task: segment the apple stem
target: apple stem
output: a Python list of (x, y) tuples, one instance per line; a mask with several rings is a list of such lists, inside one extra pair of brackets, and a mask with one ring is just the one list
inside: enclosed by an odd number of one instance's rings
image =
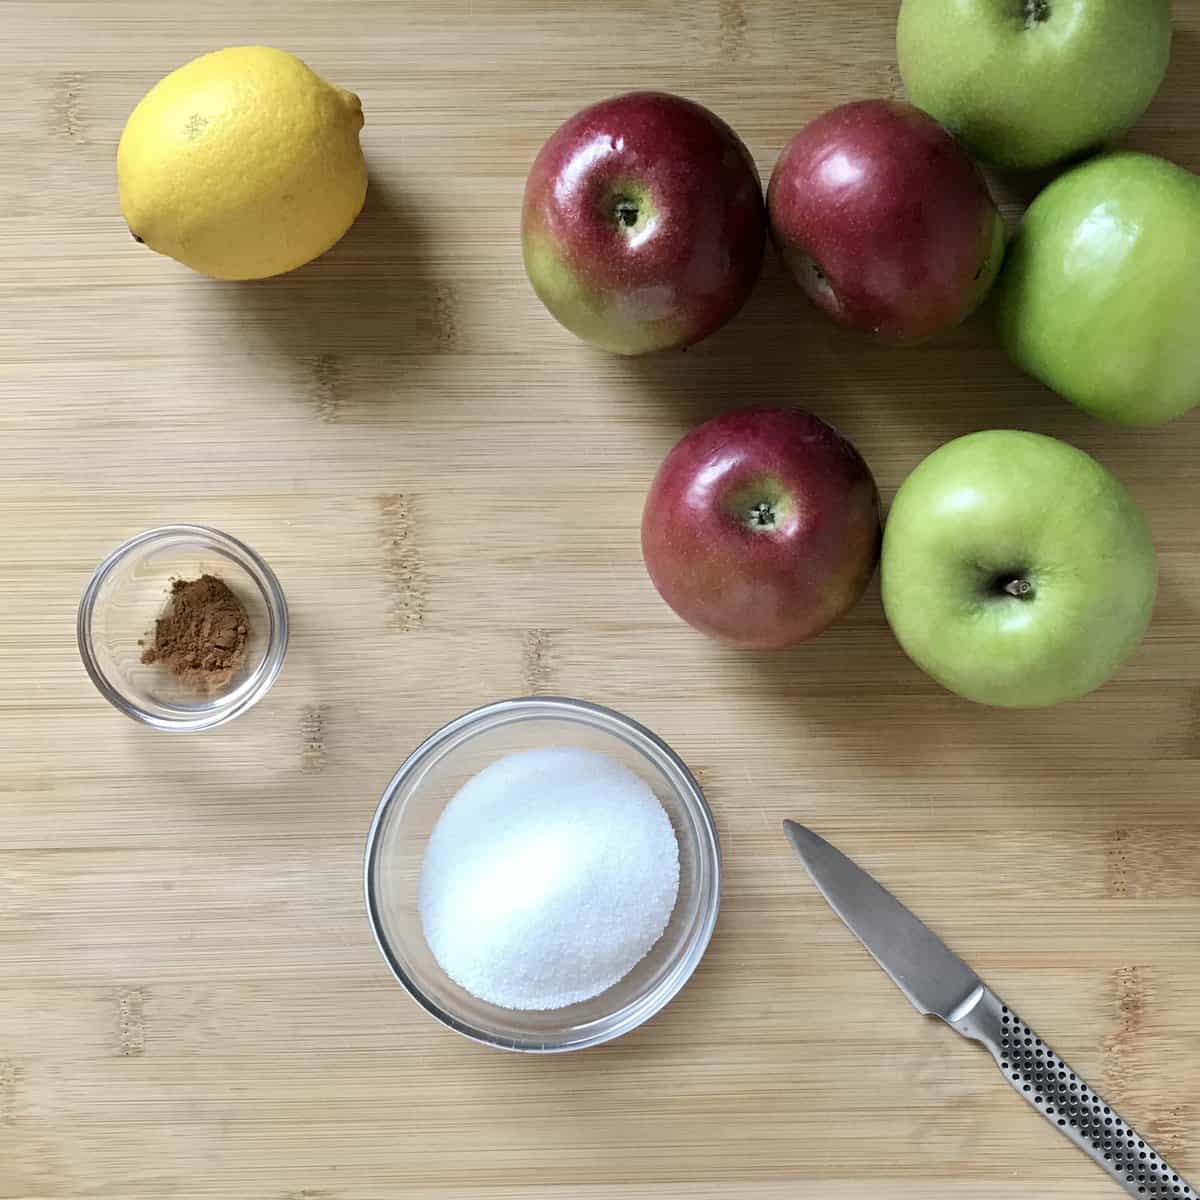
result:
[(1028, 580), (1017, 578), (1009, 581), (1003, 586), (1003, 591), (1014, 597), (1023, 599), (1028, 597), (1032, 591), (1032, 585)]

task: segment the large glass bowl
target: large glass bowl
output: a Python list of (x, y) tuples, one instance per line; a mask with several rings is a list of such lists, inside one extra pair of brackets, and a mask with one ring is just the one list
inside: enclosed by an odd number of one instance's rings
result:
[[(396, 979), (425, 1010), (448, 1027), (480, 1043), (513, 1051), (553, 1054), (597, 1045), (629, 1032), (653, 1016), (677, 994), (694, 971), (710, 941), (718, 913), (721, 873), (719, 843), (712, 815), (697, 784), (679, 757), (649, 730), (617, 712), (582, 701), (556, 698), (529, 698), (497, 702), (465, 714), (426, 739), (399, 769), (382, 797), (368, 836), (365, 864), (366, 903), (375, 938)], [(676, 905), (664, 935), (627, 977), (591, 1000), (552, 1011), (512, 1011), (483, 1002), (461, 988), (442, 971), (424, 940), (418, 908), (419, 877), (427, 840), (444, 806), (466, 781), (501, 756), (521, 750), (567, 745), (602, 752), (633, 770), (653, 789), (669, 817), (679, 845), (680, 879)]]

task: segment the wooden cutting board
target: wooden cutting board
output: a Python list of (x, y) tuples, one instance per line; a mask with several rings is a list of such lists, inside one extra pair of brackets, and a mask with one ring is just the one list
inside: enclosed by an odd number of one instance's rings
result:
[[(632, 363), (593, 353), (553, 325), (525, 284), (516, 235), (524, 173), (545, 135), (585, 102), (638, 85), (678, 90), (712, 106), (743, 134), (765, 178), (788, 135), (821, 110), (845, 99), (901, 93), (893, 52), (894, 0), (415, 1), (0, 0), (0, 446), (0, 704), (0, 1200), (395, 1200), (867, 1200), (1097, 1199), (1118, 1192), (1002, 1085), (986, 1056), (913, 1012), (832, 915), (795, 864), (778, 823), (793, 814), (830, 836), (912, 904), (1194, 1180), (1200, 1169), (1200, 417), (1152, 434), (1102, 427), (1021, 376), (997, 348), (986, 315), (924, 350), (888, 351), (839, 333), (814, 317), (773, 263), (741, 318), (690, 354)], [(1074, 441), (1120, 473), (1149, 512), (1161, 554), (1162, 594), (1150, 638), (1119, 680), (1084, 702), (1052, 712), (991, 712), (948, 696), (905, 661), (886, 628), (876, 589), (830, 633), (791, 654), (736, 654), (690, 633), (660, 603), (643, 573), (637, 536), (642, 497), (661, 456), (688, 427), (726, 407), (752, 402), (806, 404), (857, 441), (887, 496), (939, 442), (987, 426), (1027, 427)], [(438, 1028), (392, 983), (371, 941), (360, 900), (360, 848), (379, 793), (404, 754), (433, 727), (482, 701), (528, 692), (576, 694), (626, 710), (668, 738), (700, 776), (717, 814), (728, 871), (721, 922), (707, 959), (683, 995), (648, 1026), (608, 1048), (552, 1060), (482, 1050)], [(255, 40), (288, 48), (363, 98), (372, 184), (365, 213), (334, 252), (290, 277), (247, 285), (212, 283), (134, 245), (116, 212), (113, 153), (125, 116), (158, 77), (202, 51)], [(107, 707), (82, 672), (73, 640), (74, 607), (95, 563), (119, 541), (155, 523), (208, 522), (248, 541), (276, 567), (289, 596), (295, 635), (281, 681), (256, 711), (224, 729), (185, 739), (147, 731)], [(1200, 170), (1200, 0), (1176, 0), (1177, 48), (1163, 92), (1127, 141)], [(997, 182), (1012, 219), (1038, 181)]]

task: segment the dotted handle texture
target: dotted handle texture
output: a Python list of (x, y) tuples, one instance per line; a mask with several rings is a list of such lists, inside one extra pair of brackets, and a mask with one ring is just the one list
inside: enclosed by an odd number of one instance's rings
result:
[(957, 1031), (987, 1047), (1009, 1083), (1060, 1132), (1110, 1174), (1129, 1195), (1147, 1200), (1200, 1200), (1196, 1191), (1125, 1121), (1028, 1027), (1022, 1020), (985, 987), (978, 1000), (964, 1017), (950, 1022)]

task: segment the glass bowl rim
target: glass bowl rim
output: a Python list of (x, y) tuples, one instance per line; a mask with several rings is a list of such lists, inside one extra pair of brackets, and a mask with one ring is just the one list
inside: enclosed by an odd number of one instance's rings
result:
[[(713, 815), (701, 788), (682, 758), (659, 736), (639, 722), (611, 708), (593, 702), (561, 696), (523, 696), (496, 701), (471, 709), (435, 730), (410, 753), (385, 787), (368, 831), (364, 856), (364, 888), (368, 920), (377, 946), (394, 978), (420, 1007), (446, 1027), (478, 1044), (521, 1053), (546, 1054), (565, 1053), (603, 1044), (634, 1030), (659, 1012), (681, 991), (706, 953), (719, 916), (723, 869), (719, 837)], [(443, 1009), (400, 964), (385, 935), (374, 883), (380, 831), (402, 785), (447, 741), (469, 727), (487, 722), (493, 717), (535, 708), (547, 709), (546, 716), (570, 719), (569, 714), (583, 714), (610, 723), (629, 736), (630, 744), (644, 753), (648, 748), (662, 757), (679, 778), (677, 791), (699, 828), (700, 856), (706, 863), (711, 877), (708, 902), (672, 970), (650, 992), (614, 1011), (612, 1018), (625, 1015), (610, 1028), (573, 1040), (549, 1045), (539, 1040), (498, 1037)]]
[[(249, 709), (270, 690), (282, 667), (289, 640), (289, 624), (286, 597), (278, 578), (265, 560), (246, 544), (221, 530), (199, 524), (179, 523), (148, 528), (117, 546), (98, 564), (81, 597), (76, 622), (77, 645), (86, 671), (101, 695), (123, 714), (157, 730), (171, 732), (198, 732), (223, 724)], [(134, 553), (158, 541), (176, 537), (189, 537), (221, 549), (249, 574), (259, 588), (272, 619), (272, 633), (261, 662), (248, 682), (232, 694), (237, 698), (227, 705), (217, 703), (201, 714), (184, 717), (162, 717), (144, 709), (115, 685), (101, 667), (93, 646), (92, 623), (101, 589), (117, 565)]]

